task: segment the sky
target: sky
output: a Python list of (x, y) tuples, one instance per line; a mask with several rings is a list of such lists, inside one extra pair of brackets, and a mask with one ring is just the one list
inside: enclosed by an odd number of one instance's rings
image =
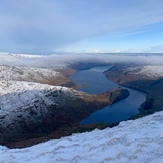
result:
[(64, 52), (67, 53), (139, 53), (159, 53), (163, 52), (163, 0), (87, 0), (20, 0), (0, 0), (0, 19), (1, 23), (0, 28), (0, 52), (19, 53), (39, 53), (43, 54)]

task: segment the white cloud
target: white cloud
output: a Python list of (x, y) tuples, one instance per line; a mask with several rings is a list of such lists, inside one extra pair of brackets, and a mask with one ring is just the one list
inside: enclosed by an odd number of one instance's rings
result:
[(122, 51), (119, 49), (118, 49), (114, 52), (119, 53)]
[(82, 53), (80, 54), (66, 54), (58, 55), (60, 54), (48, 55), (24, 55), (20, 54), (16, 55), (10, 55), (1, 53), (0, 58), (0, 64), (3, 64), (17, 66), (23, 66), (42, 67), (46, 67), (63, 66), (71, 64), (78, 62), (88, 62), (92, 63), (96, 62), (111, 63), (121, 63), (125, 62), (132, 63), (137, 63), (163, 65), (163, 55), (159, 55), (155, 54), (151, 55), (145, 54), (146, 55), (136, 54), (123, 54), (119, 53), (109, 54), (109, 55), (104, 53), (103, 55), (103, 53), (97, 54), (99, 53), (89, 54)]

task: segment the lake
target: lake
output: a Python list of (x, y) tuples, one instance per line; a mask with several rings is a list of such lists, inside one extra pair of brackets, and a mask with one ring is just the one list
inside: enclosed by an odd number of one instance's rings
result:
[(111, 67), (112, 66), (104, 66), (100, 67), (95, 67), (87, 70), (83, 70), (76, 73), (70, 76), (70, 77), (76, 84), (80, 86), (84, 85), (85, 86), (77, 90), (82, 91), (89, 93), (90, 94), (98, 94), (106, 92), (108, 90), (115, 88), (121, 87), (127, 89), (130, 93), (129, 97), (126, 98), (113, 104), (106, 107), (93, 113), (88, 117), (82, 121), (81, 120), (81, 124), (90, 124), (103, 122), (108, 124), (117, 123), (126, 120), (133, 115), (139, 113), (138, 109), (141, 104), (145, 101), (146, 94), (139, 91), (124, 87), (117, 84), (113, 82), (106, 78), (103, 72)]

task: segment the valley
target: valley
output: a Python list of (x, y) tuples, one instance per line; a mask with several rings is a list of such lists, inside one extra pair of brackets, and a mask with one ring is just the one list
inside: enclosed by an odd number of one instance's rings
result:
[[(84, 125), (80, 124), (81, 121), (88, 117), (93, 113), (103, 108), (127, 97), (131, 95), (130, 94), (127, 89), (118, 87), (109, 90), (105, 88), (102, 92), (96, 93), (85, 93), (77, 90), (90, 88), (85, 84), (79, 85), (69, 77), (76, 72), (77, 72), (99, 66), (113, 66), (105, 71), (104, 75), (112, 81), (120, 85), (135, 89), (147, 93), (147, 99), (141, 106), (139, 109), (139, 113), (133, 116), (134, 119), (158, 111), (162, 110), (162, 88), (162, 66), (137, 64), (133, 63), (127, 64), (96, 62), (78, 62), (67, 65), (59, 65), (51, 66), (53, 65), (35, 66), (23, 65), (24, 61), (23, 59), (31, 61), (31, 58), (27, 55), (5, 55), (7, 61), (15, 61), (15, 66), (10, 63), (0, 65), (0, 125), (0, 143), (11, 148), (20, 148), (29, 146), (55, 138), (58, 138), (80, 132), (90, 131), (96, 128), (103, 129), (107, 127), (112, 127), (117, 125), (119, 123), (97, 123)], [(41, 59), (37, 55), (32, 57), (32, 62), (36, 59)]]
[[(58, 138), (69, 135), (75, 132), (81, 132), (89, 130), (93, 130), (95, 128), (104, 128), (109, 126), (113, 126), (113, 124), (100, 124), (88, 125), (84, 126), (80, 125), (80, 121), (87, 117), (94, 112), (104, 107), (129, 96), (129, 92), (127, 90), (120, 88), (110, 90), (106, 90), (105, 92), (98, 94), (91, 95), (83, 92), (75, 91), (73, 88), (63, 87), (64, 84), (73, 83), (71, 79), (67, 77), (77, 70), (67, 67), (54, 68), (22, 67), (18, 67), (5, 65), (1, 65), (0, 68), (0, 134), (0, 143), (7, 146), (11, 148), (24, 147), (33, 145), (41, 142), (46, 141), (52, 138)], [(78, 86), (75, 84), (71, 84), (71, 87)]]

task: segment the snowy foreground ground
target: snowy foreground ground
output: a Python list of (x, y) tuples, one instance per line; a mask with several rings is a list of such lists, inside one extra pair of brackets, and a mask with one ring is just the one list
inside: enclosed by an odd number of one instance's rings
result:
[(51, 140), (45, 143), (39, 144), (32, 147), (21, 149), (9, 149), (0, 145), (0, 163), (56, 163), (60, 162), (71, 163), (79, 162), (80, 163), (106, 163), (110, 162), (119, 163), (162, 163), (163, 159), (163, 111), (140, 119), (121, 122), (119, 126), (112, 128), (108, 128), (104, 130), (95, 130), (89, 133), (75, 134), (71, 136), (60, 138), (62, 139)]

